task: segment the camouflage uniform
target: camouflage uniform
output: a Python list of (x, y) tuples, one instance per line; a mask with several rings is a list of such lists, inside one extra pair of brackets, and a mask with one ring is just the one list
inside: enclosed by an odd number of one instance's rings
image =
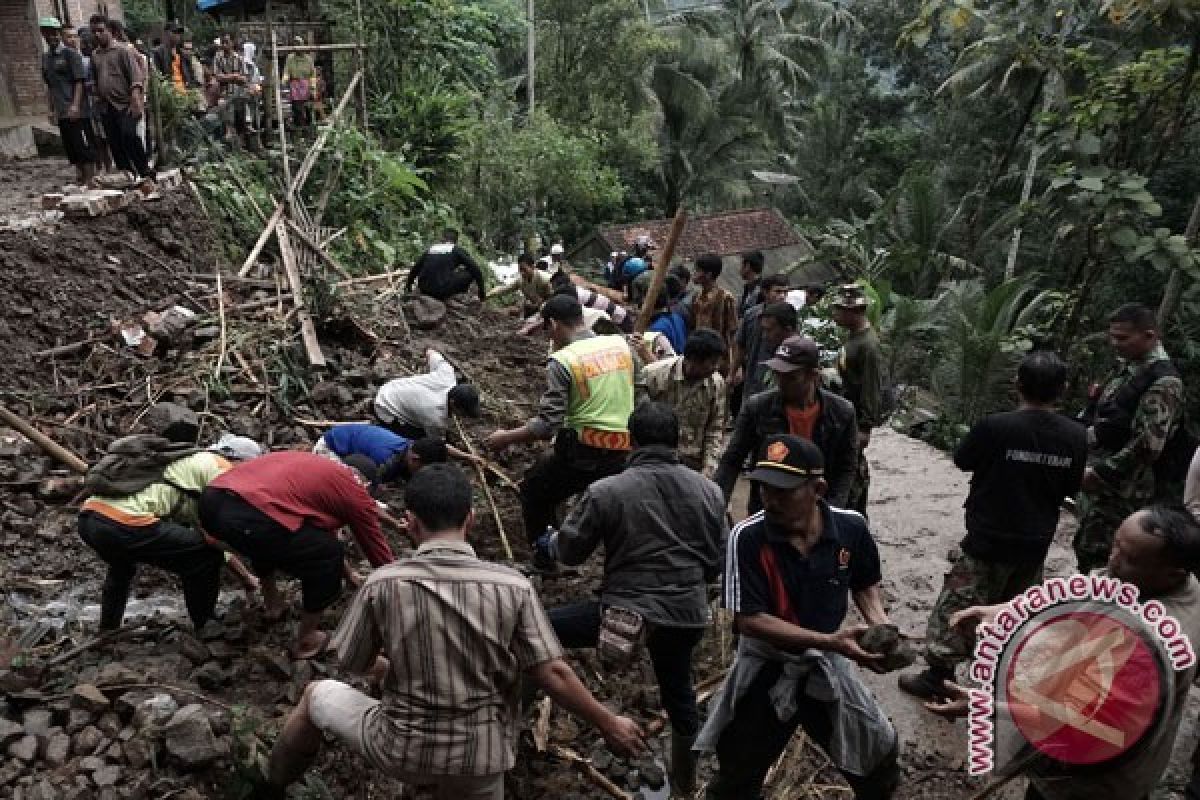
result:
[[(1178, 377), (1164, 376), (1153, 383), (1140, 398), (1132, 419), (1132, 435), (1118, 451), (1107, 450), (1096, 443), (1093, 431), (1089, 429), (1089, 466), (1105, 484), (1101, 491), (1082, 491), (1080, 502), (1081, 518), (1073, 542), (1079, 570), (1084, 573), (1106, 565), (1115, 531), (1127, 516), (1152, 501), (1155, 493), (1154, 464), (1181, 419), (1183, 404), (1183, 384)], [(1160, 344), (1140, 362), (1124, 362), (1105, 385), (1100, 396), (1100, 403), (1111, 398), (1144, 367), (1156, 361), (1169, 360), (1165, 351)]]
[(643, 368), (637, 382), (639, 398), (666, 404), (674, 410), (679, 420), (680, 432), (678, 452), (682, 463), (710, 478), (715, 474), (721, 453), (725, 415), (725, 381), (719, 372), (702, 381), (688, 382), (683, 375), (683, 356), (677, 356), (649, 364)]
[[(868, 432), (882, 423), (882, 369), (883, 359), (879, 339), (874, 329), (869, 326), (848, 335), (838, 355), (837, 369), (843, 385), (842, 393), (855, 407), (859, 432)], [(865, 515), (870, 479), (868, 463), (864, 448), (857, 450), (856, 469), (847, 507)], [(861, 287), (854, 285), (841, 287), (834, 304), (846, 308), (865, 308), (868, 302)]]
[(957, 665), (970, 659), (974, 646), (973, 633), (951, 628), (949, 618), (956, 612), (973, 606), (994, 604), (1006, 601), (1041, 581), (1043, 568), (1041, 561), (1028, 563), (1003, 563), (979, 559), (964, 553), (951, 565), (928, 622), (926, 638), (926, 660), (931, 668), (953, 671)]

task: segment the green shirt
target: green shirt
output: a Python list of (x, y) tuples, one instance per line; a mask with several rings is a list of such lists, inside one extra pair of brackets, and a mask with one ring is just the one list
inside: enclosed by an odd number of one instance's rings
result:
[(843, 394), (855, 407), (859, 430), (867, 431), (882, 424), (881, 398), (882, 392), (882, 354), (879, 339), (873, 328), (869, 327), (849, 334), (838, 355), (837, 368), (843, 383)]
[[(93, 496), (90, 500), (103, 504), (133, 517), (153, 517), (157, 519), (169, 519), (184, 524), (191, 524), (196, 521), (198, 496), (211, 480), (230, 468), (229, 462), (215, 453), (201, 452), (178, 460), (168, 466), (164, 472), (164, 479), (169, 482), (155, 483), (132, 495), (121, 497)], [(190, 491), (185, 492), (176, 487)]]
[(579, 339), (552, 354), (552, 359), (563, 365), (572, 376), (565, 425), (577, 431), (587, 428), (609, 432), (627, 432), (628, 419), (634, 408), (634, 362), (628, 345), (621, 335), (609, 335)]

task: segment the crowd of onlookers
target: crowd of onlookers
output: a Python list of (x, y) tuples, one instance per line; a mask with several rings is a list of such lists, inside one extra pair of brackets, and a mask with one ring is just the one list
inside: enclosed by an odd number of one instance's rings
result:
[[(273, 110), (268, 107), (270, 65), (260, 66), (259, 48), (254, 41), (227, 33), (200, 47), (181, 23), (168, 23), (148, 47), (143, 39), (132, 36), (121, 21), (96, 14), (85, 27), (72, 28), (49, 16), (38, 21), (46, 46), (42, 66), (52, 121), (59, 126), (67, 159), (76, 167), (79, 183), (90, 184), (97, 174), (117, 169), (131, 174), (151, 191), (158, 145), (147, 119), (157, 112), (167, 117), (166, 107), (173, 98), (159, 97), (159, 103), (147, 102), (148, 80), (152, 69), (175, 94), (173, 107), (180, 107), (197, 124), (165, 133), (172, 139), (204, 137), (257, 151), (264, 143), (263, 135)], [(291, 124), (304, 129), (312, 125), (327, 85), (310, 53), (291, 53), (280, 67), (283, 96), (290, 107)], [(295, 36), (293, 45), (306, 45), (303, 37)]]

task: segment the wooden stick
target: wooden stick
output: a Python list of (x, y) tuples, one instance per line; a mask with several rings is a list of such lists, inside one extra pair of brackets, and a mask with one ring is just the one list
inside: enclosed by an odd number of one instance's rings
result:
[[(489, 504), (506, 557), (510, 561), (515, 560), (496, 504), (488, 483), (483, 465), (476, 461), (475, 466), (485, 496)], [(456, 415), (451, 414), (460, 437), (470, 454), (478, 458), (475, 448)]]
[[(292, 186), (292, 179), (290, 165), (288, 157), (288, 146), (283, 113), (281, 85), (281, 80), (279, 71), (277, 33), (272, 28), (271, 37), (272, 56), (271, 61), (271, 77), (274, 88), (274, 96), (278, 119), (278, 127), (281, 151), (281, 157), (285, 186)], [(290, 201), (292, 193), (288, 193), (284, 201), (285, 205)]]
[(351, 279), (350, 273), (328, 253), (306, 232), (289, 219), (285, 222), (300, 239), (307, 246), (328, 265), (344, 278), (348, 280)]
[(114, 639), (125, 633), (131, 633), (145, 627), (144, 623), (129, 629), (119, 628), (99, 635), (82, 644), (67, 651), (53, 658), (45, 664), (46, 668), (58, 666), (96, 647)]
[(327, 363), (322, 351), (311, 316), (305, 306), (303, 298), (303, 287), (289, 239), (285, 222), (281, 220), (277, 225), (276, 233), (287, 276), (291, 289), (300, 325), (303, 342), (310, 365), (323, 368)]
[(250, 271), (270, 237), (277, 232), (279, 223), (282, 219), (286, 208), (293, 198), (303, 187), (321, 151), (349, 101), (354, 95), (354, 91), (362, 76), (361, 71), (353, 76), (347, 89), (334, 111), (332, 117), (310, 149), (296, 176), (290, 184), (282, 201), (278, 201), (272, 214), (238, 273), (238, 277), (245, 277)]
[(219, 263), (214, 269), (216, 280), (216, 289), (218, 308), (219, 332), (219, 348), (218, 357), (212, 373), (214, 379), (219, 382), (227, 351), (227, 339), (226, 320), (222, 278)]
[(408, 275), (409, 269), (401, 270), (353, 278), (340, 281), (333, 285), (337, 288), (342, 288), (350, 286), (390, 280), (394, 278), (402, 278)]
[(87, 338), (89, 339), (59, 346), (36, 352), (32, 355), (34, 359), (38, 359), (73, 353), (83, 349), (90, 345), (102, 342), (108, 340), (112, 334), (107, 332)]
[(278, 46), (278, 53), (307, 52), (316, 52), (349, 51), (362, 49), (366, 49), (366, 45), (358, 43), (339, 43), (335, 44), (316, 45), (316, 44)]
[(655, 304), (663, 286), (675, 248), (686, 226), (687, 220), (687, 212), (681, 204), (675, 215), (669, 235), (660, 260), (656, 262), (654, 275), (651, 284), (645, 297), (634, 329), (640, 334), (646, 330), (654, 314)]
[(590, 781), (613, 797), (619, 800), (633, 800), (632, 796), (617, 786), (591, 764), (589, 760), (585, 759), (569, 749), (556, 745), (550, 745), (551, 754), (574, 764)]
[(553, 701), (547, 695), (538, 704), (538, 715), (532, 731), (535, 747), (538, 752), (545, 752), (547, 748), (549, 739), (549, 726), (550, 718), (553, 707)]
[(58, 444), (20, 417), (0, 404), (0, 419), (6, 424), (23, 434), (49, 455), (77, 473), (86, 474), (89, 465), (76, 454)]

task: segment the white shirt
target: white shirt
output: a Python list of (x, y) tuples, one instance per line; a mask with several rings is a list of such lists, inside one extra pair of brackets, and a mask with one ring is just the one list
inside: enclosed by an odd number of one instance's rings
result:
[(428, 373), (391, 380), (382, 386), (377, 393), (374, 403), (376, 414), (386, 423), (395, 422), (417, 426), (424, 429), (428, 437), (444, 438), (448, 417), (448, 393), (457, 383), (453, 366), (439, 353), (431, 350), (428, 357)]

